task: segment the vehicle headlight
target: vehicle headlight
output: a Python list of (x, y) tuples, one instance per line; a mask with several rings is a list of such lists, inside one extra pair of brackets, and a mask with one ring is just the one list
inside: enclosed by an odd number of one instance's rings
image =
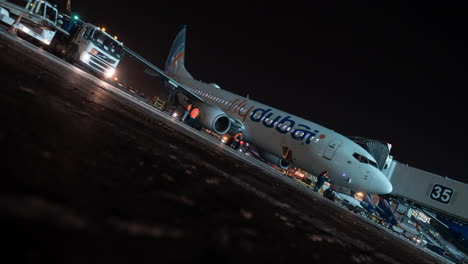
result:
[(108, 79), (109, 78), (113, 76), (115, 72), (115, 69), (114, 68), (110, 68), (105, 71), (105, 75)]
[(22, 26), (21, 30), (26, 33), (29, 33), (30, 31), (30, 29), (24, 26)]
[(84, 63), (88, 63), (91, 57), (89, 53), (87, 52), (83, 52), (80, 56), (80, 60), (84, 62)]

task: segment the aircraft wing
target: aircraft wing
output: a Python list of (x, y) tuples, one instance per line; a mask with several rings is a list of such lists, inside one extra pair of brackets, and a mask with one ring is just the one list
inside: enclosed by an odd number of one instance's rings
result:
[[(144, 72), (149, 75), (155, 77), (157, 77), (166, 83), (166, 88), (171, 89), (175, 92), (181, 93), (187, 97), (189, 99), (195, 102), (200, 102), (207, 103), (205, 100), (194, 93), (189, 89), (183, 85), (172, 79), (170, 75), (163, 72), (157, 68), (153, 67), (151, 68), (153, 69), (145, 69)], [(136, 55), (134, 54), (130, 54), (134, 56)]]
[(238, 120), (234, 117), (224, 111), (219, 107), (216, 105), (210, 103), (205, 100), (194, 93), (183, 85), (180, 84), (176, 86), (174, 84), (170, 83), (171, 87), (174, 91), (175, 92), (181, 94), (186, 97), (194, 103), (202, 103), (208, 105), (209, 105), (210, 108), (215, 109), (225, 114), (230, 119), (231, 125), (232, 126), (241, 131), (245, 131), (244, 125)]
[(194, 102), (198, 102), (207, 103), (204, 99), (200, 97), (196, 94), (192, 92), (188, 89), (182, 85), (176, 82), (171, 79), (170, 79), (166, 82), (172, 87), (168, 88), (171, 89), (172, 88), (174, 92), (178, 92), (181, 93), (189, 99), (193, 101)]

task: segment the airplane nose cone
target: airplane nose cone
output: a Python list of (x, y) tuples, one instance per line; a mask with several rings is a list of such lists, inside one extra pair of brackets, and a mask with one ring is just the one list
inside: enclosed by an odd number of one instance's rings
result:
[(392, 192), (393, 188), (392, 184), (390, 182), (384, 175), (380, 173), (375, 176), (373, 183), (373, 189), (374, 189), (372, 193), (379, 194), (387, 194)]

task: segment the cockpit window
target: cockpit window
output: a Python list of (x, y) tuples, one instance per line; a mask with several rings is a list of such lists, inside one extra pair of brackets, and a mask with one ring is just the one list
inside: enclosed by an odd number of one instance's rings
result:
[(377, 168), (377, 164), (373, 161), (357, 153), (355, 153), (354, 152), (353, 157), (356, 159), (360, 162), (362, 163), (366, 163), (371, 165)]

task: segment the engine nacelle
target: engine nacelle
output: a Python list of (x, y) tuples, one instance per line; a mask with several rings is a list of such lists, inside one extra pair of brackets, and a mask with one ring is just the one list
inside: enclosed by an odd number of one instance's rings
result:
[(231, 126), (231, 120), (223, 111), (216, 107), (205, 104), (196, 104), (200, 111), (198, 118), (198, 122), (203, 126), (218, 134), (222, 135), (228, 132)]
[(259, 150), (259, 154), (264, 160), (273, 164), (283, 169), (288, 169), (290, 165), (290, 163), (276, 156), (269, 152), (261, 150)]

